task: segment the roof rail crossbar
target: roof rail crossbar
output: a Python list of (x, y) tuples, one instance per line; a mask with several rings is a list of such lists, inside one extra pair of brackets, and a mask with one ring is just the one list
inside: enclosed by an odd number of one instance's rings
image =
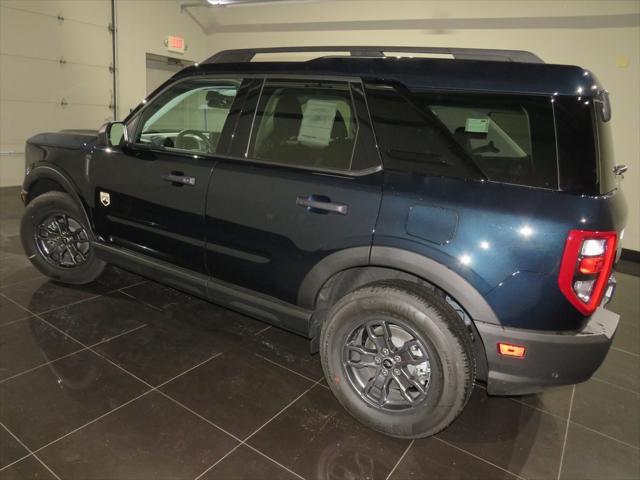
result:
[(528, 51), (516, 50), (486, 49), (466, 48), (432, 47), (364, 46), (311, 46), (309, 47), (281, 47), (225, 50), (217, 53), (207, 59), (201, 63), (208, 64), (233, 63), (243, 63), (250, 62), (257, 54), (309, 52), (346, 52), (355, 57), (385, 57), (384, 52), (389, 52), (427, 54), (450, 54), (454, 59), (532, 63), (545, 63), (538, 56)]

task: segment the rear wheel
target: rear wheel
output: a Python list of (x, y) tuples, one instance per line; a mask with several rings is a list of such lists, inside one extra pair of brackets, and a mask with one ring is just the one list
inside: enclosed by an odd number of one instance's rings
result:
[(404, 438), (417, 438), (432, 435), (447, 427), (463, 409), (470, 395), (475, 375), (475, 365), (470, 337), (462, 320), (448, 304), (431, 290), (409, 282), (395, 281), (375, 283), (358, 289), (338, 301), (331, 310), (321, 332), (321, 352), (323, 368), (330, 387), (343, 406), (360, 421), (370, 427), (392, 436)]
[(24, 212), (21, 223), (21, 238), (24, 249), (33, 265), (44, 274), (59, 282), (74, 284), (83, 284), (91, 282), (101, 275), (106, 264), (96, 257), (90, 242), (89, 227), (85, 222), (83, 212), (67, 193), (52, 191), (39, 196), (28, 204)]

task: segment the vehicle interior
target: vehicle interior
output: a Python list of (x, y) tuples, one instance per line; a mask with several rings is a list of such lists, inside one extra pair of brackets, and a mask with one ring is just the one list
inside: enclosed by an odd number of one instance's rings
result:
[(149, 116), (145, 121), (138, 140), (141, 144), (155, 145), (171, 149), (187, 150), (203, 153), (215, 153), (224, 124), (236, 94), (238, 85), (206, 86), (194, 88), (179, 94), (165, 104), (162, 99), (158, 99), (156, 103), (163, 106)]
[(488, 178), (505, 181), (509, 179), (524, 178), (533, 174), (533, 167), (529, 120), (526, 110), (522, 108), (518, 110), (495, 110), (486, 108), (449, 106), (439, 106), (430, 106), (431, 110), (447, 128), (455, 140), (474, 161)]
[(332, 90), (315, 88), (277, 87), (265, 89), (256, 118), (256, 132), (252, 142), (252, 154), (254, 158), (279, 163), (331, 169), (349, 169), (357, 128), (357, 123), (352, 108), (348, 89)]

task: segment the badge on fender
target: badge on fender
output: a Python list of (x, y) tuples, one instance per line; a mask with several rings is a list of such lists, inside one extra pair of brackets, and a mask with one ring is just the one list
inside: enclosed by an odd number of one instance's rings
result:
[(100, 203), (104, 206), (106, 207), (110, 205), (110, 194), (106, 192), (102, 192), (101, 190), (100, 195)]

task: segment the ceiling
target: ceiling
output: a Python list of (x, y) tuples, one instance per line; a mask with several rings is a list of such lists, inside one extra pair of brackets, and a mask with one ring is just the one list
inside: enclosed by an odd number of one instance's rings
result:
[(633, 2), (587, 2), (580, 0), (561, 0), (547, 3), (554, 8), (540, 9), (540, 2), (518, 1), (505, 2), (500, 0), (478, 2), (474, 0), (450, 1), (366, 0), (220, 0), (221, 6), (212, 5), (206, 0), (176, 0), (182, 11), (188, 13), (206, 35), (230, 33), (261, 32), (351, 31), (382, 30), (447, 30), (557, 28), (580, 28), (637, 26), (640, 22), (640, 17), (634, 10)]

